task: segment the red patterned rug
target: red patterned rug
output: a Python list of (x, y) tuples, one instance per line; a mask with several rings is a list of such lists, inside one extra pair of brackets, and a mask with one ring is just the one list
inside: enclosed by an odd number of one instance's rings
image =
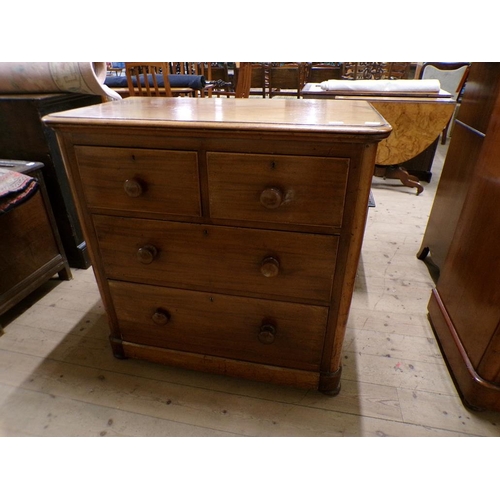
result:
[(0, 168), (0, 215), (8, 212), (17, 206), (23, 203), (36, 193), (39, 184), (35, 178), (19, 173), (9, 169)]

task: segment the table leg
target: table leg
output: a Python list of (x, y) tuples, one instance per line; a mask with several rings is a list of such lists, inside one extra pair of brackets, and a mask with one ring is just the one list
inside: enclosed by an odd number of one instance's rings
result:
[(417, 189), (417, 195), (419, 195), (424, 189), (420, 183), (418, 177), (410, 174), (404, 169), (397, 165), (393, 166), (383, 166), (377, 165), (375, 169), (375, 176), (384, 178), (399, 179), (403, 185)]

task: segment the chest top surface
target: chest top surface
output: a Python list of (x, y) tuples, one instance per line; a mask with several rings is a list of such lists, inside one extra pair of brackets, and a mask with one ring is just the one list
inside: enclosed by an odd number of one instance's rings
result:
[(362, 134), (379, 141), (391, 132), (391, 126), (370, 104), (363, 101), (308, 100), (276, 99), (222, 99), (162, 98), (132, 97), (126, 99), (55, 113), (43, 118), (46, 123), (53, 126), (76, 125), (111, 126), (131, 126), (192, 128), (272, 131), (276, 130), (303, 131), (318, 131), (335, 134)]

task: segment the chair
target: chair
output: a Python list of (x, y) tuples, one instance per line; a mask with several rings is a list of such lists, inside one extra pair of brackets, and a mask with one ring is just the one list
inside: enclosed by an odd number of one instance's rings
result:
[(341, 67), (339, 63), (325, 63), (314, 62), (306, 64), (305, 73), (305, 83), (320, 83), (324, 81), (341, 78)]
[(187, 87), (179, 88), (172, 88), (169, 82), (168, 75), (171, 74), (169, 63), (165, 62), (125, 62), (125, 69), (128, 87), (130, 96), (148, 96), (169, 97), (185, 95), (193, 96), (195, 92), (193, 89)]
[[(199, 62), (169, 62), (170, 75), (190, 75), (203, 76), (208, 81), (212, 80), (211, 73), (211, 63)], [(211, 87), (208, 89), (193, 90), (192, 95), (195, 97), (204, 97), (208, 94), (211, 98)]]
[(261, 95), (264, 99), (266, 96), (267, 85), (266, 84), (267, 76), (266, 63), (252, 63), (251, 84), (251, 89), (250, 94), (255, 95)]
[(107, 62), (106, 64), (107, 70), (107, 74), (110, 75), (115, 72), (115, 76), (122, 75), (123, 72), (125, 68), (125, 66), (124, 62)]
[[(459, 104), (460, 100), (470, 69), (470, 63), (466, 62), (451, 63), (443, 62), (425, 62), (422, 66), (418, 75), (418, 79), (438, 79), (442, 89), (450, 93)], [(456, 114), (458, 111), (458, 104), (453, 115), (443, 131), (441, 143), (446, 144), (448, 133), (455, 119)]]
[(229, 66), (227, 62), (221, 63), (213, 63), (203, 63), (210, 67), (207, 67), (205, 76), (207, 80), (214, 82), (214, 86), (207, 92), (208, 97), (225, 95), (229, 92), (234, 91), (234, 74), (230, 74)]
[(278, 95), (287, 96), (296, 96), (297, 98), (301, 98), (301, 91), (305, 83), (306, 66), (305, 63), (286, 63), (275, 65), (277, 63), (271, 63), (269, 70), (269, 97), (271, 98)]
[(250, 94), (251, 85), (252, 77), (252, 71), (253, 67), (252, 63), (248, 62), (241, 62), (236, 64), (236, 70), (235, 74), (236, 82), (234, 94), (234, 98), (248, 98)]
[(125, 70), (129, 92), (129, 96), (156, 96), (171, 97), (173, 96), (167, 76), (170, 72), (168, 67), (168, 63), (164, 62), (125, 62)]
[(411, 62), (391, 62), (386, 64), (386, 79), (408, 79), (411, 67)]
[(225, 89), (218, 89), (213, 91), (213, 95), (219, 97), (223, 96), (227, 97), (244, 98), (249, 98), (252, 79), (252, 63), (248, 62), (236, 62), (233, 67), (232, 74), (228, 66), (226, 66), (227, 70), (226, 76), (229, 83), (230, 83), (229, 88)]
[(411, 63), (407, 62), (344, 62), (342, 65), (342, 79), (365, 79), (404, 79), (408, 78), (411, 65)]

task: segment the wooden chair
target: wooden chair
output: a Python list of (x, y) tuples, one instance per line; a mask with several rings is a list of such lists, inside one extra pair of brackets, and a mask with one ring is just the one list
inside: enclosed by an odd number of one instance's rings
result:
[[(167, 62), (125, 62), (125, 70), (129, 92), (129, 96), (154, 96), (171, 97), (173, 96), (169, 81), (167, 76), (170, 72)], [(160, 80), (159, 76), (163, 77)]]
[(320, 83), (332, 79), (340, 79), (342, 75), (341, 74), (341, 67), (339, 63), (320, 63), (313, 62), (311, 63), (307, 63), (305, 69), (305, 83)]
[(228, 67), (226, 67), (228, 71), (226, 75), (231, 84), (228, 88), (215, 90), (212, 92), (218, 97), (226, 96), (224, 97), (247, 98), (250, 96), (250, 91), (252, 80), (252, 63), (248, 62), (242, 62), (238, 63), (234, 63), (234, 68), (232, 76)]
[(209, 97), (223, 95), (234, 95), (234, 78), (230, 79), (227, 62), (220, 67), (218, 63), (204, 62), (169, 62), (169, 67), (171, 74), (184, 75), (191, 75), (203, 76), (208, 84), (205, 88), (197, 90), (193, 90), (193, 96), (198, 97)]
[[(210, 65), (209, 72), (207, 68), (207, 76), (206, 74), (207, 81), (217, 82), (217, 84), (213, 86), (210, 93), (206, 92), (210, 97), (215, 96), (225, 96), (229, 92), (234, 92), (234, 74), (230, 73), (228, 62), (222, 63), (205, 63)], [(211, 77), (207, 77), (209, 73)]]
[(305, 63), (287, 63), (276, 65), (271, 63), (269, 70), (269, 97), (271, 98), (278, 95), (287, 96), (295, 96), (299, 99), (301, 96), (301, 91), (305, 83)]
[(342, 65), (342, 79), (352, 79), (356, 80), (361, 79), (407, 79), (409, 74), (411, 63), (399, 62), (344, 62)]
[[(466, 62), (425, 62), (422, 66), (418, 75), (418, 79), (438, 79), (442, 89), (450, 93), (459, 104), (460, 100), (470, 69), (470, 63)], [(448, 132), (454, 121), (459, 106), (457, 106), (453, 115), (443, 131), (441, 143), (446, 144)]]
[(250, 95), (260, 95), (264, 98), (266, 97), (267, 87), (267, 71), (265, 63), (252, 63), (251, 84), (251, 88)]
[(190, 88), (172, 88), (169, 82), (168, 75), (171, 74), (169, 63), (165, 62), (125, 62), (125, 69), (129, 93), (129, 96), (156, 96), (160, 97), (191, 96), (196, 92)]
[(236, 71), (235, 75), (236, 81), (234, 96), (236, 98), (248, 98), (250, 94), (251, 85), (252, 77), (252, 71), (253, 67), (252, 63), (248, 62), (241, 62), (236, 64)]
[[(171, 75), (191, 75), (204, 76), (206, 80), (211, 80), (211, 72), (210, 63), (198, 62), (168, 62), (169, 70)], [(207, 91), (209, 90), (201, 89), (197, 90), (193, 89), (192, 94), (193, 97), (205, 97)]]
[(411, 67), (411, 62), (391, 62), (386, 64), (386, 79), (408, 79)]

